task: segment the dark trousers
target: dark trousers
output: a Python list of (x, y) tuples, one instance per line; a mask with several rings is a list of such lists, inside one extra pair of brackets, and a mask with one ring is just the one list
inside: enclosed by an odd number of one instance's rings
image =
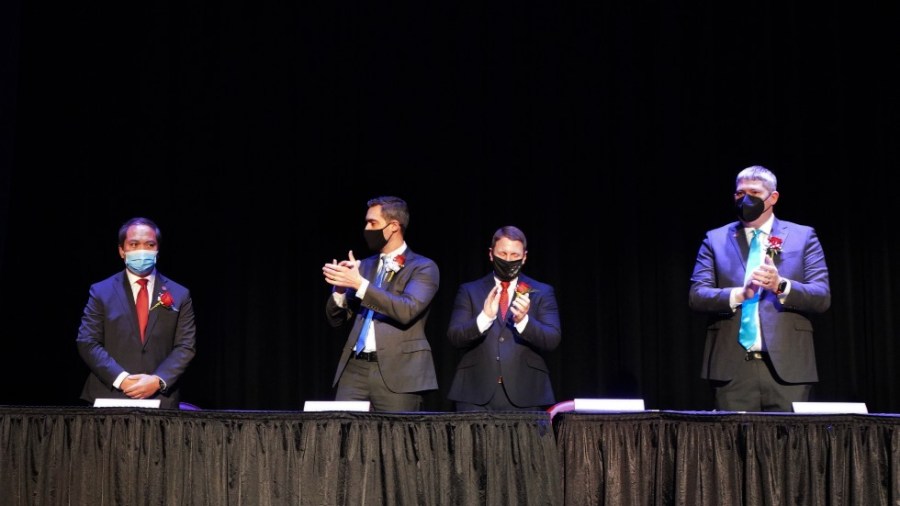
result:
[(455, 408), (457, 412), (468, 411), (528, 411), (543, 410), (545, 407), (537, 406), (530, 406), (524, 407), (518, 406), (512, 403), (509, 398), (502, 383), (497, 383), (493, 396), (486, 404), (481, 405), (458, 401)]
[(373, 411), (394, 411), (399, 412), (418, 411), (422, 410), (423, 398), (420, 393), (400, 393), (389, 390), (385, 384), (381, 374), (378, 362), (372, 362), (357, 359), (351, 356), (346, 367), (343, 372), (339, 381), (335, 400), (342, 401), (370, 401)]
[(782, 381), (777, 375), (766, 353), (763, 359), (742, 361), (735, 371), (730, 381), (711, 381), (715, 397), (715, 408), (720, 411), (777, 412), (793, 412), (792, 402), (807, 402), (813, 385), (807, 383), (793, 384)]

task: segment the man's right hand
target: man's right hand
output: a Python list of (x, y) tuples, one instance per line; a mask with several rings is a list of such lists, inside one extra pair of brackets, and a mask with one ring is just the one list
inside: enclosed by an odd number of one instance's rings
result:
[(488, 295), (484, 303), (483, 311), (486, 317), (493, 319), (496, 318), (499, 310), (499, 298), (501, 287), (498, 285), (488, 293)]

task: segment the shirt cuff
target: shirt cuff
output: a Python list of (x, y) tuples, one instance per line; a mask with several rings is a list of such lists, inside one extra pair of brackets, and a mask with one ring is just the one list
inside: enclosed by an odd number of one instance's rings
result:
[(515, 327), (517, 331), (521, 334), (524, 330), (529, 320), (529, 316), (527, 313), (525, 316), (519, 323), (515, 324)]
[(121, 389), (120, 386), (124, 379), (128, 377), (129, 375), (128, 371), (123, 371), (116, 379), (113, 383), (114, 388), (119, 389)]
[(476, 318), (476, 324), (478, 329), (481, 334), (487, 331), (493, 323), (496, 318), (489, 318), (482, 310)]
[(346, 293), (332, 292), (333, 299), (338, 307), (342, 307), (343, 308), (347, 306), (346, 299)]
[(737, 307), (738, 307), (742, 304), (737, 301), (738, 294), (743, 290), (743, 287), (736, 287), (732, 288), (729, 299), (729, 304), (732, 310), (732, 311), (736, 311)]
[(778, 298), (780, 302), (783, 302), (787, 295), (790, 293), (792, 284), (790, 280), (786, 278), (781, 278), (785, 283), (785, 287), (784, 291), (777, 295)]
[(356, 291), (356, 295), (358, 299), (363, 299), (366, 293), (366, 291), (369, 285), (369, 281), (367, 279), (363, 278), (361, 282), (360, 288)]

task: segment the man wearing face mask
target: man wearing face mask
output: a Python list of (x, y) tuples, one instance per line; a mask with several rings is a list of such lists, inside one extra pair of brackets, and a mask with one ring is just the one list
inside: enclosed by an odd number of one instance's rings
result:
[(195, 326), (191, 295), (188, 289), (166, 277), (156, 270), (161, 232), (155, 223), (149, 219), (137, 217), (129, 220), (118, 230), (118, 251), (125, 264), (125, 270), (91, 286), (88, 301), (82, 317), (76, 344), (80, 355), (91, 371), (80, 394), (82, 399), (91, 403), (100, 398), (160, 399), (160, 408), (178, 409), (180, 396), (178, 381), (195, 355)]
[(456, 402), (456, 411), (541, 410), (555, 403), (549, 372), (543, 354), (557, 348), (561, 340), (560, 318), (553, 287), (520, 274), (527, 258), (527, 241), (523, 232), (515, 226), (503, 226), (495, 232), (488, 253), (494, 272), (480, 279), (461, 285), (456, 296), (447, 334), (450, 344), (464, 351), (447, 398)]
[(730, 411), (792, 411), (792, 402), (807, 402), (814, 383), (818, 381), (813, 338), (813, 327), (808, 315), (826, 311), (830, 305), (829, 276), (822, 247), (813, 228), (778, 219), (774, 216), (774, 207), (780, 197), (775, 175), (763, 166), (752, 166), (741, 171), (736, 178), (735, 209), (739, 221), (708, 231), (699, 251), (693, 272), (689, 300), (690, 308), (709, 314), (701, 376), (710, 381), (714, 393), (716, 409)]
[(351, 250), (346, 261), (326, 263), (323, 268), (324, 280), (334, 288), (326, 301), (326, 316), (332, 326), (337, 327), (352, 320), (353, 324), (339, 361), (333, 384), (337, 386), (336, 401), (369, 401), (374, 411), (421, 411), (425, 392), (438, 389), (431, 347), (424, 332), (432, 301), (439, 287), (439, 269), (433, 261), (412, 251), (403, 238), (410, 220), (407, 203), (398, 197), (384, 196), (368, 200), (364, 236), (368, 247), (377, 254), (358, 261)]

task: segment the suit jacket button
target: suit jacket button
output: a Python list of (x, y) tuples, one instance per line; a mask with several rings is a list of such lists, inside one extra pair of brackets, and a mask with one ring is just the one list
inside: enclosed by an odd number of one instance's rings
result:
[(501, 342), (502, 342), (506, 339), (504, 337), (500, 337), (499, 340)]

